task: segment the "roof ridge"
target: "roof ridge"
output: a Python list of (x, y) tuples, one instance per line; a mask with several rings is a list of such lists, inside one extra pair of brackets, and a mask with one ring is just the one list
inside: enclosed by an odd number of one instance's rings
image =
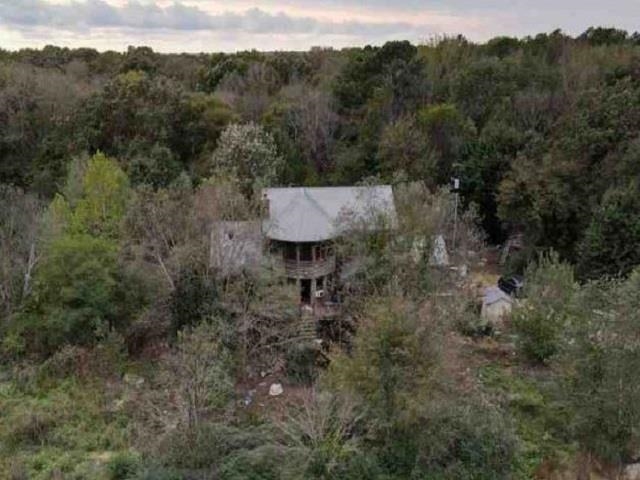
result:
[(313, 207), (326, 217), (329, 217), (328, 213), (321, 206), (321, 205), (306, 192), (306, 187), (300, 187), (296, 189), (299, 190), (291, 199), (286, 205), (283, 209), (283, 213), (284, 213), (296, 207), (298, 202), (301, 195), (311, 203)]
[(311, 202), (312, 202), (315, 207), (329, 220), (331, 220), (330, 216), (328, 213), (316, 199), (307, 191), (307, 187), (303, 187), (303, 193), (306, 198)]

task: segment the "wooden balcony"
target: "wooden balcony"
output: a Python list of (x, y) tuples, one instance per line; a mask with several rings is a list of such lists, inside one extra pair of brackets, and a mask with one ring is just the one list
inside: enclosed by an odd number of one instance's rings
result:
[(323, 259), (317, 259), (314, 261), (299, 261), (287, 259), (283, 260), (284, 269), (287, 277), (299, 279), (310, 279), (322, 277), (334, 272), (336, 268), (336, 260), (335, 256), (330, 256)]

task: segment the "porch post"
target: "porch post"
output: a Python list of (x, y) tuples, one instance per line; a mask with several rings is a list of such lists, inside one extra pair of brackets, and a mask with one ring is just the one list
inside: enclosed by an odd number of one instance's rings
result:
[[(311, 248), (311, 271), (313, 276), (315, 274), (316, 260), (316, 245), (312, 243)], [(317, 280), (314, 276), (311, 280), (311, 304), (315, 306), (316, 300), (315, 294), (317, 289)]]

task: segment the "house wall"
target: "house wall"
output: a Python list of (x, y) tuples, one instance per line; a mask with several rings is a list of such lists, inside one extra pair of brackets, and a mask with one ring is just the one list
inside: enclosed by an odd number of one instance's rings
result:
[(512, 304), (505, 300), (500, 300), (490, 304), (483, 304), (482, 307), (481, 314), (482, 318), (494, 324), (500, 324), (511, 312), (512, 308)]

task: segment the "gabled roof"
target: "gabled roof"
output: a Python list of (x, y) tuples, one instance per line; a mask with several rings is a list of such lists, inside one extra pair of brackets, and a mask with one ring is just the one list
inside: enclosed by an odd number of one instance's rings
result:
[(513, 303), (512, 297), (507, 294), (499, 288), (494, 286), (490, 286), (492, 287), (488, 287), (484, 290), (483, 303), (486, 305), (490, 305), (500, 301), (504, 301), (509, 303)]
[(375, 212), (387, 215), (392, 223), (395, 222), (395, 210), (391, 185), (364, 187), (315, 187), (271, 188), (263, 190), (263, 195), (269, 202), (269, 219), (265, 221), (264, 230), (267, 237), (276, 240), (295, 242), (315, 242), (332, 239), (338, 236), (344, 228), (346, 218), (367, 218)]

